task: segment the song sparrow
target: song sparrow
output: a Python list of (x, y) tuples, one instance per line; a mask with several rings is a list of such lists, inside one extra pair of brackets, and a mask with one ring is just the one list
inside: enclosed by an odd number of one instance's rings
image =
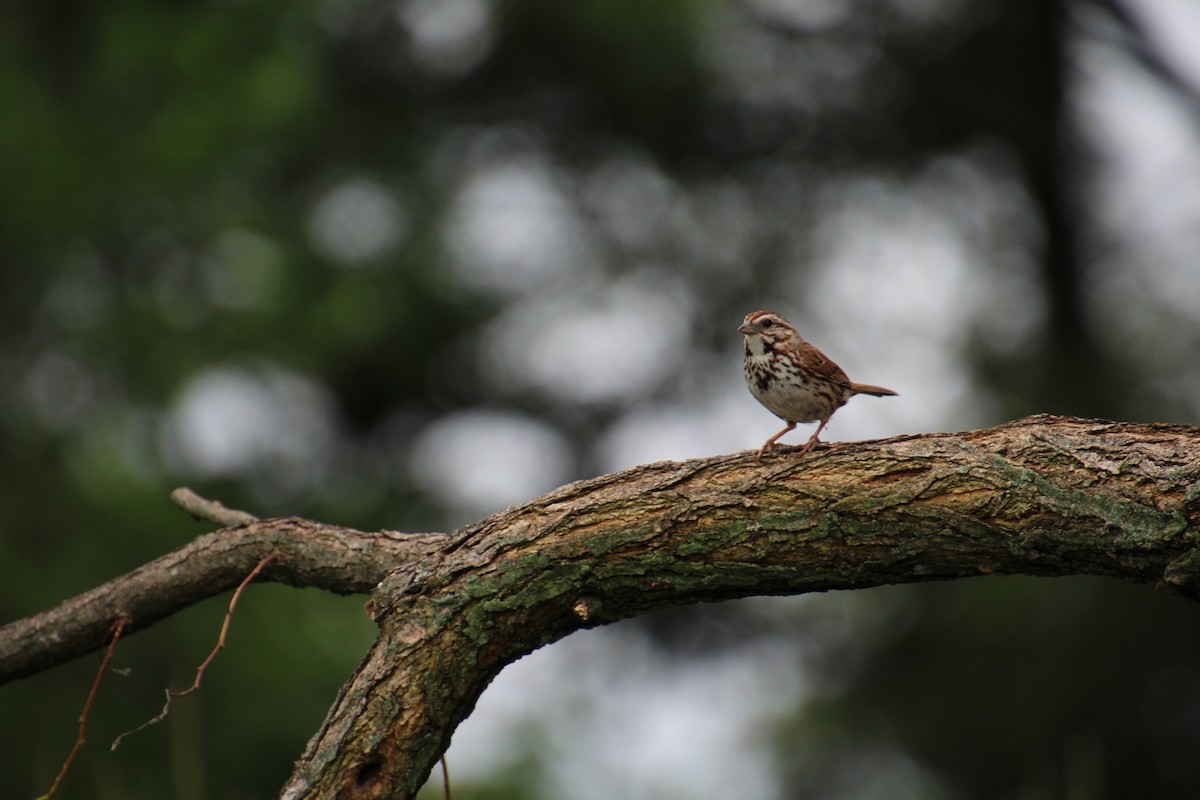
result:
[(818, 442), (818, 437), (836, 410), (854, 395), (895, 396), (898, 392), (882, 387), (852, 382), (840, 367), (807, 341), (779, 314), (769, 311), (758, 311), (747, 315), (738, 330), (744, 335), (744, 373), (750, 392), (763, 406), (788, 423), (786, 427), (766, 441), (757, 455), (760, 459), (780, 437), (794, 429), (798, 423), (816, 421), (820, 424), (809, 440), (799, 448), (800, 455), (809, 452)]

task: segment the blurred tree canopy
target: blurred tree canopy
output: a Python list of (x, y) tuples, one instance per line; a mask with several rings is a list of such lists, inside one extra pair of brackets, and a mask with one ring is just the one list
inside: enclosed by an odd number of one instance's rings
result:
[[(38, 611), (178, 545), (196, 532), (164, 498), (180, 482), (258, 514), (301, 514), (367, 529), (447, 529), (577, 478), (651, 459), (688, 457), (756, 446), (774, 425), (741, 386), (737, 323), (748, 310), (777, 306), (857, 379), (897, 386), (904, 402), (840, 412), (835, 439), (984, 425), (1035, 411), (1195, 423), (1200, 416), (1200, 137), (1197, 133), (1197, 14), (1169, 0), (792, 1), (474, 0), (116, 3), (10, 4), (0, 11), (0, 465), (0, 611), (5, 621)], [(783, 637), (804, 645), (775, 669), (803, 671), (808, 691), (758, 729), (759, 749), (774, 755), (746, 797), (1111, 797), (1183, 794), (1196, 783), (1200, 722), (1195, 610), (1143, 591), (1093, 580), (1050, 582), (989, 581), (668, 612), (606, 634), (643, 660), (665, 658), (675, 671), (720, 654), (757, 653)], [(224, 601), (207, 603), (122, 645), (119, 663), (133, 672), (106, 685), (69, 797), (260, 797), (275, 790), (373, 634), (359, 602), (255, 586), (201, 697), (109, 756), (104, 742), (156, 713), (163, 686), (185, 684), (213, 641)], [(5, 784), (31, 797), (45, 790), (66, 753), (95, 662), (85, 661), (0, 689)], [(469, 772), (465, 797), (589, 796), (538, 760), (553, 732), (525, 721), (518, 753), (486, 776)]]

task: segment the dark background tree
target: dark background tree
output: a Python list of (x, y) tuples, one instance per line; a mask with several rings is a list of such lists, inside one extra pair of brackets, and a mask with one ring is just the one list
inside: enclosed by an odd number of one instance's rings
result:
[[(839, 411), (833, 439), (973, 427), (1037, 411), (1194, 423), (1200, 415), (1197, 110), (1194, 12), (1165, 2), (683, 3), (446, 0), (393, 3), (14, 5), (0, 12), (0, 226), (3, 379), (0, 618), (29, 615), (180, 544), (195, 534), (163, 498), (181, 481), (259, 514), (300, 514), (367, 529), (444, 530), (567, 481), (639, 462), (757, 447), (774, 424), (740, 386), (736, 324), (749, 309), (777, 306), (858, 379), (897, 387), (903, 399)], [(540, 677), (522, 702), (520, 673), (503, 674), (474, 721), (504, 735), (461, 733), (464, 788), (500, 797), (648, 795), (664, 785), (688, 793), (689, 750), (747, 797), (872, 795), (938, 797), (1148, 796), (1194, 786), (1198, 719), (1194, 610), (1147, 592), (1098, 580), (996, 580), (672, 611), (568, 641), (517, 666)], [(258, 797), (275, 790), (373, 634), (360, 602), (254, 586), (202, 697), (178, 706), (167, 728), (132, 738), (113, 756), (103, 743), (156, 711), (162, 686), (186, 684), (220, 621), (222, 600), (203, 605), (121, 647), (130, 675), (106, 686), (72, 796)], [(89, 658), (0, 690), (0, 719), (16, 732), (0, 763), (18, 791), (43, 792), (61, 761), (95, 663)], [(676, 734), (616, 752), (617, 715), (639, 712)], [(584, 661), (587, 694), (550, 689), (547, 677)], [(574, 755), (561, 743), (597, 731)]]

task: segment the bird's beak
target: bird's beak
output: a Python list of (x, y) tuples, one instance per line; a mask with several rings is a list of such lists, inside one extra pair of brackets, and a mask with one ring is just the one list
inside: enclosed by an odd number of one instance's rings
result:
[(738, 328), (738, 332), (748, 335), (759, 333), (759, 328), (751, 323), (745, 322)]

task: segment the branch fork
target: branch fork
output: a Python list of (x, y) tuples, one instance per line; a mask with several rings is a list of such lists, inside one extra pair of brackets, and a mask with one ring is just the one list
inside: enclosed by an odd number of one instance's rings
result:
[(45, 613), (0, 628), (0, 681), (11, 680), (103, 646), (120, 608), (134, 632), (199, 599), (233, 588), (268, 555), (261, 578), (344, 593), (366, 593), (381, 634), (341, 692), (280, 793), (283, 798), (412, 798), (485, 687), (506, 664), (571, 632), (673, 605), (765, 594), (787, 594), (986, 575), (1103, 575), (1152, 586), (1197, 600), (1200, 593), (1200, 429), (1187, 426), (1118, 423), (1041, 415), (985, 430), (831, 445), (813, 455), (783, 453), (756, 463), (753, 451), (686, 462), (651, 464), (573, 484), (449, 534), (366, 533), (301, 519), (260, 520), (206, 501), (189, 506), (198, 517), (230, 525)]

